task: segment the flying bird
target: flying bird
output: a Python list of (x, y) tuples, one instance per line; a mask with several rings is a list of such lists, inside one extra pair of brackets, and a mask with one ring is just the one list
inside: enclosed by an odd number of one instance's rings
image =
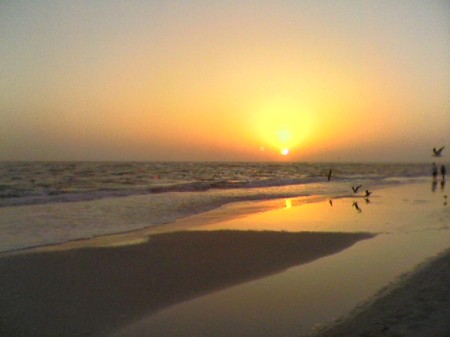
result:
[(442, 152), (445, 147), (445, 146), (440, 147), (442, 148), (436, 149), (436, 147), (433, 148), (433, 156), (436, 157), (440, 157), (442, 154)]
[(365, 197), (369, 197), (370, 196), (372, 192), (368, 190), (365, 190)]
[(359, 188), (363, 187), (361, 186), (363, 185), (359, 185), (355, 187), (352, 187), (353, 192), (356, 193), (358, 192)]

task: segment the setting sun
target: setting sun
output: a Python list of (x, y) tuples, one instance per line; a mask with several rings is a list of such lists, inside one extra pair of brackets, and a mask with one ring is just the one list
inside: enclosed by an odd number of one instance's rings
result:
[(270, 148), (278, 152), (283, 156), (287, 156), (293, 148), (296, 148), (307, 139), (311, 135), (313, 126), (312, 119), (313, 114), (311, 106), (304, 100), (300, 100), (292, 94), (287, 94), (260, 101), (252, 110), (256, 111), (254, 116), (260, 139)]
[(388, 161), (422, 161), (427, 149), (449, 143), (449, 76), (448, 1), (436, 1), (435, 7), (419, 0), (398, 3), (390, 1), (319, 1), (237, 2), (215, 1), (207, 5), (200, 1), (127, 1), (125, 16), (122, 1), (60, 1), (72, 6), (61, 6), (59, 1), (1, 1), (0, 38), (5, 48), (1, 48), (0, 105), (0, 161), (44, 160), (49, 161), (85, 160), (94, 161), (372, 161), (378, 158)]

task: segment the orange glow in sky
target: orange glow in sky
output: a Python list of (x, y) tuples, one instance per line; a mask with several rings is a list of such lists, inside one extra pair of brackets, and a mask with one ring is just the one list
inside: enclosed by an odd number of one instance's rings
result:
[(450, 100), (450, 72), (449, 5), (444, 1), (431, 4), (417, 0), (398, 3), (386, 0), (374, 1), (316, 2), (284, 1), (273, 3), (216, 1), (207, 5), (200, 1), (178, 2), (159, 2), (131, 0), (126, 4), (104, 0), (89, 2), (63, 1), (64, 5), (56, 2), (11, 1), (0, 4), (1, 73), (0, 78), (0, 160), (143, 160), (296, 161), (426, 161), (431, 148), (450, 144)]

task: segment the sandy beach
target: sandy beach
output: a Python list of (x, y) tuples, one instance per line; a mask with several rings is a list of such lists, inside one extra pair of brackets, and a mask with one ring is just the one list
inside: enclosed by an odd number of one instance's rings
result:
[(24, 254), (0, 258), (0, 285), (1, 311), (0, 336), (101, 336), (159, 309), (226, 287), (279, 272), (292, 266), (302, 264), (327, 255), (336, 253), (352, 245), (357, 241), (372, 238), (373, 234), (355, 233), (304, 233), (217, 231), (204, 232), (194, 231), (153, 235), (146, 244), (109, 248), (91, 248), (43, 253)]
[[(316, 336), (320, 337), (351, 336), (449, 336), (448, 314), (450, 272), (449, 272), (448, 234), (450, 214), (441, 194), (430, 194), (428, 184), (422, 184), (389, 187), (376, 190), (370, 202), (350, 197), (334, 199), (332, 204), (327, 198), (304, 198), (232, 204), (173, 224), (152, 229), (9, 253), (0, 255), (0, 336), (112, 336), (116, 337), (187, 336)], [(360, 212), (352, 205), (360, 202)]]
[(403, 337), (450, 336), (450, 286), (450, 250), (429, 261), (418, 267), (415, 271), (405, 275), (394, 284), (385, 288), (364, 304), (357, 308), (349, 315), (340, 319), (333, 325), (310, 336), (319, 337), (375, 337), (379, 336), (392, 337)]

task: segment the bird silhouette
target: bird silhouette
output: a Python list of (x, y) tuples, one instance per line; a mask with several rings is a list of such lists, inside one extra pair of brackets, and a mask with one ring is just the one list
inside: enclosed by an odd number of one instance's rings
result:
[(363, 187), (361, 186), (363, 185), (359, 185), (355, 187), (352, 187), (353, 192), (356, 193), (358, 192), (359, 188)]
[(369, 197), (372, 193), (371, 191), (367, 190), (365, 190), (365, 197)]
[(436, 149), (436, 147), (433, 148), (433, 156), (436, 157), (440, 157), (442, 154), (442, 152), (445, 147), (445, 146), (440, 147), (442, 148)]
[(355, 202), (352, 204), (353, 208), (354, 206), (356, 210), (360, 213), (363, 211), (359, 208), (358, 203), (359, 202)]

